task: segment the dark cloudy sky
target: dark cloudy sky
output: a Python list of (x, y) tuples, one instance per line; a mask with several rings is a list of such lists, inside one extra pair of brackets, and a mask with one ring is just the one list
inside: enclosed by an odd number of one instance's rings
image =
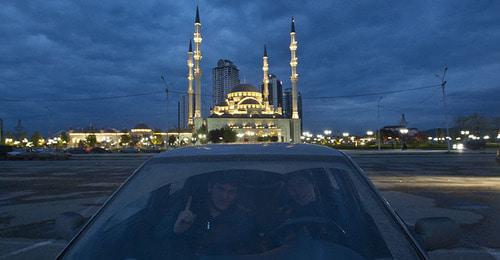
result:
[[(412, 127), (429, 128), (443, 125), (439, 87), (382, 96), (380, 120), (377, 120), (377, 101), (380, 95), (330, 99), (314, 99), (326, 96), (346, 96), (421, 87), (440, 83), (435, 74), (441, 74), (444, 64), (449, 65), (447, 90), (450, 118), (475, 112), (491, 116), (500, 116), (500, 0), (420, 0), (406, 1), (388, 0), (282, 1), (200, 0), (203, 43), (203, 94), (211, 94), (211, 69), (220, 57), (233, 60), (248, 83), (260, 85), (262, 45), (267, 44), (271, 72), (278, 75), (289, 87), (289, 41), (290, 17), (295, 16), (299, 51), (299, 88), (304, 98), (304, 130), (362, 131), (382, 125), (397, 123), (404, 112)], [(19, 117), (27, 129), (51, 133), (70, 127), (84, 127), (91, 124), (97, 127), (129, 128), (140, 122), (162, 129), (175, 126), (178, 95), (172, 92), (168, 98), (162, 92), (165, 87), (159, 76), (163, 74), (172, 91), (186, 91), (186, 52), (193, 29), (195, 2), (160, 0), (131, 1), (61, 0), (47, 1), (2, 0), (0, 4), (0, 115), (7, 129), (12, 129)], [(158, 94), (106, 100), (95, 98), (153, 92)], [(211, 99), (207, 97), (204, 105), (206, 116)]]

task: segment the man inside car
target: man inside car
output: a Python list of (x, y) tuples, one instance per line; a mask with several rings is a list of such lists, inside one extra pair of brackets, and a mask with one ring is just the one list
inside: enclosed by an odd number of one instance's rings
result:
[(257, 246), (257, 234), (255, 225), (249, 211), (243, 207), (238, 202), (238, 197), (240, 192), (240, 188), (238, 184), (233, 178), (223, 177), (219, 177), (208, 184), (208, 199), (200, 201), (195, 201), (191, 195), (178, 212), (173, 223), (171, 237), (172, 241), (179, 246), (175, 250), (188, 251), (183, 253), (202, 255), (224, 255), (243, 254), (250, 253), (256, 250)]
[(286, 178), (285, 182), (286, 194), (289, 200), (285, 205), (277, 209), (274, 220), (271, 222), (275, 232), (271, 234), (271, 241), (268, 240), (264, 242), (266, 248), (272, 248), (291, 240), (295, 239), (298, 234), (306, 232), (308, 235), (318, 239), (327, 240), (338, 240), (339, 232), (344, 234), (344, 230), (340, 226), (332, 227), (332, 225), (336, 225), (333, 218), (333, 209), (323, 204), (314, 183), (313, 177), (307, 173), (293, 173)]

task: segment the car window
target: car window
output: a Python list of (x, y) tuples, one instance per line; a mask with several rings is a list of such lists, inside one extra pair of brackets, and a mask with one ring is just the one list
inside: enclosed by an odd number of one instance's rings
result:
[(180, 259), (201, 257), (206, 258), (222, 256), (266, 256), (285, 259), (289, 256), (311, 256), (311, 247), (326, 256), (360, 259), (368, 259), (412, 257), (409, 243), (375, 198), (357, 177), (358, 173), (345, 162), (268, 162), (173, 163), (151, 163), (144, 166), (103, 210), (91, 225), (70, 248), (67, 257), (92, 259), (101, 258), (126, 259)]

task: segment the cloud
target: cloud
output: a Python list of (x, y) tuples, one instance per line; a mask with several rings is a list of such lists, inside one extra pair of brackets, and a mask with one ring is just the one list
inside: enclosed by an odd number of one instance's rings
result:
[[(336, 128), (343, 131), (359, 131), (398, 121), (401, 113), (405, 113), (412, 125), (422, 128), (441, 126), (443, 122), (440, 112), (440, 91), (428, 89), (384, 96), (379, 120), (376, 114), (378, 96), (344, 99), (316, 100), (312, 97), (348, 95), (410, 88), (439, 83), (435, 75), (441, 73), (445, 63), (449, 66), (448, 85), (450, 117), (476, 112), (498, 116), (500, 53), (500, 22), (497, 18), (500, 3), (492, 0), (442, 1), (330, 1), (322, 0), (312, 3), (304, 1), (231, 1), (216, 0), (200, 2), (203, 42), (203, 92), (211, 95), (211, 70), (219, 58), (227, 58), (235, 62), (247, 82), (258, 85), (261, 79), (261, 58), (263, 45), (267, 44), (271, 71), (284, 81), (285, 87), (289, 86), (289, 41), (290, 17), (295, 16), (299, 49), (299, 87), (304, 97), (304, 120), (306, 129)], [(163, 74), (171, 90), (184, 91), (186, 87), (186, 53), (189, 40), (192, 36), (195, 4), (189, 1), (167, 1), (151, 0), (138, 2), (122, 1), (48, 1), (7, 0), (0, 3), (0, 92), (7, 98), (45, 98), (92, 97), (162, 91), (165, 87), (159, 76)], [(167, 99), (166, 95), (138, 97), (108, 101), (0, 103), (0, 114), (8, 128), (12, 128), (18, 118), (24, 120), (27, 128), (51, 132), (70, 127), (82, 127), (91, 123), (99, 127), (127, 128), (140, 121), (161, 129), (176, 125), (177, 94), (171, 93)], [(208, 97), (204, 104), (206, 112), (210, 104)]]

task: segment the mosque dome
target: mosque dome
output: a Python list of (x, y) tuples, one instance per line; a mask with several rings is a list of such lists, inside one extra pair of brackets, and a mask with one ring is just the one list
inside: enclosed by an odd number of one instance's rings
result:
[(246, 99), (239, 104), (241, 105), (250, 105), (254, 104), (256, 105), (260, 105), (260, 104), (257, 100), (253, 99)]
[(134, 129), (149, 129), (149, 128), (146, 124), (142, 123), (138, 123), (140, 124), (135, 125)]

